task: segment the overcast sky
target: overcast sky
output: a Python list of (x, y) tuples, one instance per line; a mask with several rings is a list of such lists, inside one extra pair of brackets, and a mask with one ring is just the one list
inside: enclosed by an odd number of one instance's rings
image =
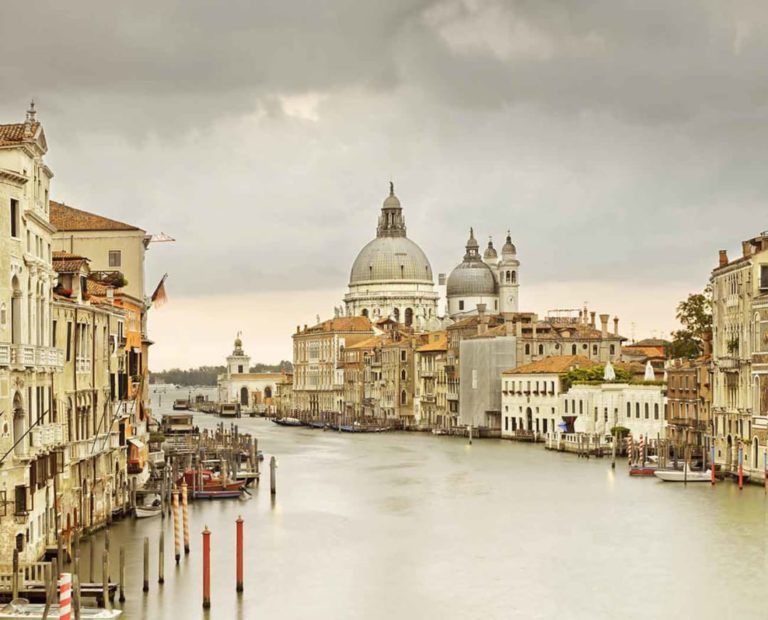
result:
[(0, 122), (21, 121), (32, 96), (47, 133), (54, 199), (174, 236), (178, 243), (152, 247), (148, 255), (148, 290), (167, 271), (169, 304), (151, 312), (152, 369), (222, 362), (238, 329), (255, 360), (290, 359), (294, 326), (330, 316), (343, 296), (354, 255), (375, 233), (376, 219), (391, 177), (403, 204), (409, 235), (427, 252), (436, 275), (460, 263), (469, 225), (483, 244), (491, 234), (499, 247), (510, 228), (521, 262), (521, 309), (539, 312), (589, 303), (596, 311), (620, 315), (623, 335), (641, 337), (673, 330), (675, 304), (689, 292), (703, 288), (721, 247), (735, 252), (741, 241), (767, 228), (764, 205), (768, 189), (768, 6), (763, 2), (585, 0), (580, 2), (451, 0), (164, 1), (99, 2), (3, 0), (0, 15)]

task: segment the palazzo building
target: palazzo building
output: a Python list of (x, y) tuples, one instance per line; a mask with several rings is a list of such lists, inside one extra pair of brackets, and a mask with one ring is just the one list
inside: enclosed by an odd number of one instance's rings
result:
[(223, 403), (237, 403), (244, 407), (255, 410), (260, 413), (275, 413), (277, 409), (276, 398), (278, 394), (278, 386), (284, 384), (287, 378), (283, 373), (276, 372), (256, 373), (250, 372), (251, 362), (251, 357), (244, 352), (240, 335), (235, 338), (233, 353), (226, 358), (226, 372), (218, 377), (219, 401)]

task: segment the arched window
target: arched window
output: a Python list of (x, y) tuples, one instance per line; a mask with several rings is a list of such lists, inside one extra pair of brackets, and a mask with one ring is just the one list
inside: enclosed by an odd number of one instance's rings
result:
[(659, 418), (659, 405), (660, 404), (656, 403), (654, 405), (654, 419), (658, 420)]
[(626, 408), (627, 410), (626, 417), (629, 418), (631, 417), (631, 404), (628, 402), (627, 401)]
[(646, 403), (644, 405), (644, 415), (645, 419), (649, 419), (649, 405), (650, 404)]
[(407, 326), (411, 326), (413, 322), (413, 312), (412, 308), (408, 307), (405, 311), (405, 325)]
[(637, 402), (635, 408), (636, 418), (640, 419), (640, 404), (638, 403)]
[(368, 309), (363, 309), (361, 313), (361, 314), (363, 317), (367, 317), (369, 316), (368, 311)]
[(395, 308), (393, 312), (394, 320), (398, 322), (400, 321), (400, 312), (399, 308)]
[(269, 399), (272, 398), (272, 387), (270, 386), (266, 386), (264, 390), (264, 395), (265, 399)]
[(526, 355), (530, 355), (530, 344), (526, 344), (525, 347), (525, 353)]
[(578, 345), (574, 344), (572, 346), (572, 355), (576, 355), (577, 353), (577, 346)]
[(510, 280), (512, 284), (516, 283), (516, 272), (514, 271), (512, 271), (510, 275)]
[(404, 369), (402, 370), (401, 371), (401, 381), (406, 381), (407, 379), (407, 373), (405, 369)]
[(579, 414), (582, 414), (583, 412), (583, 402), (581, 399), (579, 402)]
[(406, 405), (407, 403), (407, 394), (406, 390), (402, 390), (401, 392), (400, 399), (400, 404), (402, 405)]
[(539, 355), (543, 355), (544, 351), (544, 346), (543, 344), (539, 344), (538, 347), (538, 351)]

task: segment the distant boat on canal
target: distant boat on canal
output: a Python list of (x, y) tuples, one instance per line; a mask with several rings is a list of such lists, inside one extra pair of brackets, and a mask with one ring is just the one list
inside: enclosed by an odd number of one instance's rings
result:
[(174, 411), (175, 410), (189, 410), (190, 404), (187, 399), (175, 399), (172, 407)]
[(282, 418), (276, 418), (272, 419), (273, 423), (283, 426), (304, 426), (300, 419), (289, 417), (284, 417)]

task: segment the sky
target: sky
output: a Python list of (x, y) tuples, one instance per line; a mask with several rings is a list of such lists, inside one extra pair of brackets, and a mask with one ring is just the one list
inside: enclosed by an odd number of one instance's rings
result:
[(147, 256), (147, 292), (167, 272), (168, 304), (150, 311), (151, 369), (223, 363), (238, 330), (254, 361), (274, 362), (291, 357), (291, 335), (298, 326), (329, 317), (344, 295), (354, 256), (374, 236), (378, 213), (392, 178), (402, 203), (410, 237), (425, 250), (435, 273), (447, 273), (461, 261), (470, 225), (483, 245), (491, 234), (498, 248), (509, 229), (520, 257), (521, 309), (545, 314), (549, 309), (588, 306), (620, 318), (621, 333), (629, 338), (664, 335), (676, 328), (675, 307), (687, 294), (704, 288), (720, 248), (736, 254), (741, 242), (768, 228), (763, 202), (768, 190), (768, 7), (762, 2), (584, 0), (580, 2), (491, 0), (301, 0), (280, 2), (191, 0), (114, 3), (4, 0), (0, 12), (0, 122), (20, 122), (33, 97), (48, 140), (53, 199), (175, 237), (176, 243), (152, 245)]

